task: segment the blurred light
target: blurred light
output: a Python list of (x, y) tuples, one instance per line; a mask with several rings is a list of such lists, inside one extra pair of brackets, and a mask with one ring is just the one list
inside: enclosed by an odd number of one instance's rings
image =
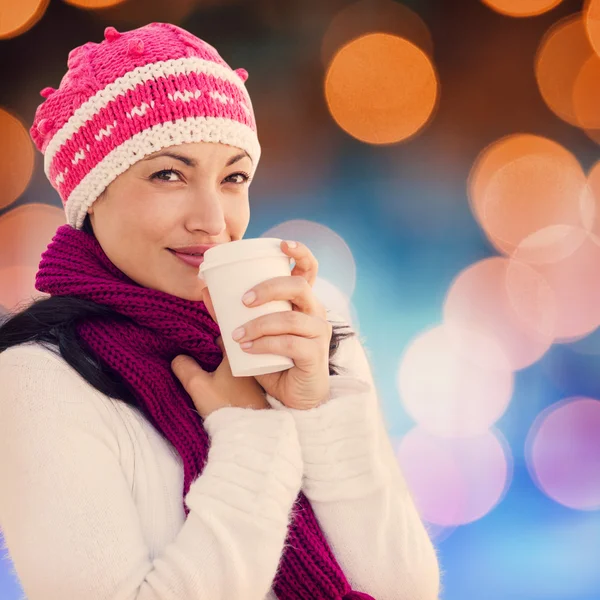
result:
[(28, 132), (19, 119), (4, 109), (0, 109), (0, 182), (0, 209), (9, 205), (19, 197), (26, 189), (31, 179), (34, 167), (34, 149)]
[(419, 513), (426, 521), (444, 526), (461, 525), (475, 521), (490, 512), (502, 499), (509, 486), (512, 475), (512, 459), (508, 445), (497, 431), (489, 431), (480, 436), (465, 438), (443, 438), (432, 436), (419, 426), (409, 431), (396, 446), (396, 454)]
[(28, 30), (40, 20), (44, 14), (49, 4), (49, 0), (0, 0), (0, 39), (6, 39), (18, 36)]
[(550, 10), (558, 5), (563, 0), (481, 0), (494, 10), (502, 14), (515, 17), (527, 17), (539, 15)]
[(479, 154), (469, 176), (469, 198), (473, 213), (493, 245), (510, 257), (519, 246), (519, 260), (534, 263), (556, 260), (570, 253), (583, 241), (575, 228), (583, 226), (592, 202), (589, 196), (586, 175), (574, 155), (557, 143), (547, 138), (528, 134), (517, 134), (507, 136), (491, 144)]
[(424, 521), (425, 526), (430, 538), (435, 545), (437, 545), (448, 538), (457, 528), (457, 526), (447, 526), (445, 527), (437, 524)]
[(589, 227), (586, 228), (591, 232), (592, 236), (598, 240), (600, 240), (600, 160), (593, 165), (588, 174), (587, 179), (591, 197), (594, 204), (593, 210), (589, 211), (591, 215)]
[(35, 289), (35, 276), (38, 270), (37, 266), (19, 266), (8, 267), (0, 269), (0, 303), (10, 311), (14, 311), (22, 308), (31, 303), (34, 299), (47, 296)]
[(600, 57), (596, 54), (592, 54), (584, 64), (580, 70), (574, 85), (573, 96), (573, 105), (575, 116), (581, 128), (595, 130), (600, 129)]
[[(398, 373), (397, 382), (402, 402), (410, 416), (429, 433), (444, 437), (465, 437), (481, 435), (503, 415), (511, 399), (513, 388), (513, 373), (507, 368), (486, 369), (474, 363), (457, 346), (457, 337), (449, 334), (446, 327), (440, 326), (423, 333), (411, 342), (402, 359)], [(478, 350), (486, 350), (480, 346)]]
[[(114, 26), (120, 24), (124, 26), (141, 26), (151, 22), (167, 22), (180, 25), (195, 9), (199, 5), (199, 0), (90, 0), (64, 0), (82, 8), (99, 9), (102, 2), (106, 7), (97, 11), (94, 15)], [(202, 0), (202, 7), (223, 3), (227, 0)], [(99, 6), (90, 6), (95, 3)]]
[(318, 261), (318, 274), (336, 287), (343, 296), (350, 299), (354, 292), (356, 281), (356, 266), (352, 252), (342, 237), (326, 226), (312, 221), (298, 219), (283, 222), (262, 233), (260, 237), (274, 237), (286, 240), (296, 240), (306, 245)]
[(600, 0), (588, 0), (584, 15), (585, 24), (589, 39), (596, 53), (600, 55)]
[(355, 331), (359, 331), (359, 327), (358, 316), (348, 297), (334, 285), (322, 277), (318, 276), (313, 286), (313, 290), (316, 297), (322, 304), (345, 320), (347, 324), (351, 326)]
[(102, 9), (112, 7), (118, 5), (126, 0), (62, 0), (66, 3), (77, 7), (87, 9)]
[(61, 209), (45, 204), (27, 204), (18, 207), (0, 216), (0, 269), (19, 266), (26, 267), (38, 267), (42, 253), (47, 248), (58, 227), (65, 224), (66, 219), (65, 214)]
[(598, 144), (600, 144), (600, 129), (583, 129), (584, 133), (592, 140)]
[(330, 112), (340, 127), (357, 139), (372, 144), (389, 144), (409, 139), (425, 126), (432, 116), (438, 100), (438, 79), (431, 61), (421, 49), (405, 39), (384, 33), (367, 34), (350, 42), (339, 50), (329, 66), (325, 79), (325, 95)]
[[(588, 174), (588, 182), (593, 192), (596, 201), (600, 201), (600, 159), (591, 168)], [(593, 226), (595, 231), (597, 227), (600, 231), (600, 225), (597, 226)], [(600, 217), (598, 214), (597, 217)], [(597, 220), (600, 222), (600, 219)]]
[[(550, 109), (559, 117), (570, 124), (578, 127), (582, 126), (575, 112), (573, 96), (576, 82), (583, 66), (594, 53), (586, 32), (585, 24), (579, 12), (559, 21), (548, 30), (540, 43), (535, 60), (535, 73), (538, 86), (543, 99)], [(580, 85), (585, 85), (587, 81), (583, 81)]]
[(527, 462), (532, 478), (541, 490), (556, 501), (571, 508), (583, 510), (595, 510), (600, 508), (600, 401), (587, 398), (570, 398), (557, 403), (543, 411), (534, 422), (526, 440)]
[[(556, 322), (556, 310), (554, 298), (551, 288), (541, 275), (528, 265), (507, 258), (493, 257), (475, 263), (460, 273), (452, 283), (445, 299), (444, 320), (449, 334), (459, 339), (465, 330), (476, 331), (494, 341), (501, 349), (512, 370), (521, 369), (534, 363), (545, 353), (553, 342)], [(467, 342), (460, 345), (462, 351), (468, 352), (472, 362), (490, 369), (490, 358), (482, 351), (480, 344), (471, 344)]]
[(418, 14), (402, 4), (389, 0), (360, 0), (345, 7), (337, 13), (329, 25), (323, 39), (321, 51), (323, 63), (328, 65), (338, 49), (350, 41), (369, 33), (385, 33), (397, 36), (412, 43), (431, 57), (433, 56), (433, 41), (428, 27)]
[[(554, 328), (554, 336), (558, 341), (588, 334), (594, 330), (600, 323), (600, 240), (589, 235), (589, 233), (579, 228), (572, 228), (582, 241), (572, 253), (556, 262), (534, 265), (535, 270), (542, 276), (551, 289), (556, 309), (556, 320)], [(568, 237), (574, 238), (575, 234)]]
[(596, 328), (593, 332), (579, 336), (577, 336), (566, 342), (563, 347), (573, 352), (583, 356), (591, 356), (600, 355), (600, 328)]

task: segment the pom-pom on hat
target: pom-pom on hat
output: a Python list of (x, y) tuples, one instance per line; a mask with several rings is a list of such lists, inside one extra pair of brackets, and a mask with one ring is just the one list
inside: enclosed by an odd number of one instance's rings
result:
[(145, 156), (168, 146), (194, 142), (224, 143), (245, 150), (251, 158), (255, 170), (261, 156), (252, 104), (245, 85), (249, 73), (243, 68), (232, 70), (212, 46), (185, 30), (172, 24), (156, 22), (124, 33), (107, 26), (101, 43), (89, 42), (72, 50), (67, 61), (68, 70), (57, 89), (46, 87), (39, 92), (45, 100), (37, 109), (30, 133), (35, 145), (44, 154), (44, 169), (47, 177), (62, 199), (69, 225), (80, 230), (90, 205), (115, 178)]

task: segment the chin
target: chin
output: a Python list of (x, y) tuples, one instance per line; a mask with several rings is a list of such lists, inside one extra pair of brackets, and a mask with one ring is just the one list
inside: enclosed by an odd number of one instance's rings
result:
[(181, 287), (175, 291), (168, 292), (171, 294), (186, 300), (195, 301), (202, 301), (202, 290), (208, 286), (204, 281), (200, 280), (193, 286), (185, 287)]

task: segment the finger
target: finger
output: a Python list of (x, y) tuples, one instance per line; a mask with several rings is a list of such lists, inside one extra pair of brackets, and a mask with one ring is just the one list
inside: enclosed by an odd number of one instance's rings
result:
[(247, 348), (243, 348), (244, 352), (255, 354), (270, 353), (288, 357), (292, 359), (297, 367), (306, 371), (311, 371), (320, 361), (328, 359), (328, 352), (326, 358), (324, 350), (319, 340), (312, 339), (291, 335), (279, 335), (275, 336), (265, 336), (253, 341), (251, 347)]
[(254, 340), (263, 336), (281, 335), (290, 334), (302, 337), (311, 338), (315, 338), (324, 337), (330, 334), (330, 323), (326, 320), (316, 316), (310, 315), (297, 311), (288, 311), (279, 312), (267, 314), (247, 322), (243, 325), (244, 335), (240, 338), (232, 338), (239, 343), (250, 340)]
[(213, 321), (217, 322), (216, 315), (208, 287), (202, 288), (202, 299), (213, 320)]
[(225, 351), (224, 343), (222, 337), (223, 336), (218, 336), (215, 340), (215, 342), (219, 347), (224, 354), (225, 354), (226, 350)]
[(300, 276), (280, 276), (263, 281), (247, 291), (253, 291), (256, 295), (256, 299), (250, 303), (244, 303), (248, 306), (256, 306), (272, 300), (288, 300), (303, 313), (322, 317), (326, 318), (326, 309), (318, 300), (315, 295), (307, 280)]
[(197, 382), (206, 373), (191, 356), (183, 355), (178, 355), (171, 363), (171, 368), (187, 392), (191, 394), (191, 389)]
[(318, 271), (318, 262), (316, 258), (307, 246), (299, 242), (295, 242), (297, 247), (293, 248), (289, 247), (288, 242), (284, 240), (281, 245), (283, 251), (295, 260), (295, 265), (291, 275), (304, 277), (311, 287), (314, 285)]

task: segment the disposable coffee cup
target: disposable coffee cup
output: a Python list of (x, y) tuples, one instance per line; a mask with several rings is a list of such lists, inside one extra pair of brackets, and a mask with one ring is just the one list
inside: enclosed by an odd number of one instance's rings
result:
[(232, 374), (237, 377), (258, 375), (286, 370), (294, 366), (293, 360), (288, 357), (268, 353), (252, 354), (244, 351), (232, 337), (233, 330), (256, 318), (270, 313), (288, 311), (293, 309), (291, 302), (286, 300), (272, 300), (254, 307), (248, 307), (242, 303), (242, 296), (249, 290), (261, 282), (275, 277), (291, 275), (291, 258), (284, 253), (280, 247), (282, 240), (277, 238), (249, 238), (217, 245), (204, 252), (204, 260), (199, 269), (199, 276), (205, 280), (213, 303), (216, 319), (230, 364)]

